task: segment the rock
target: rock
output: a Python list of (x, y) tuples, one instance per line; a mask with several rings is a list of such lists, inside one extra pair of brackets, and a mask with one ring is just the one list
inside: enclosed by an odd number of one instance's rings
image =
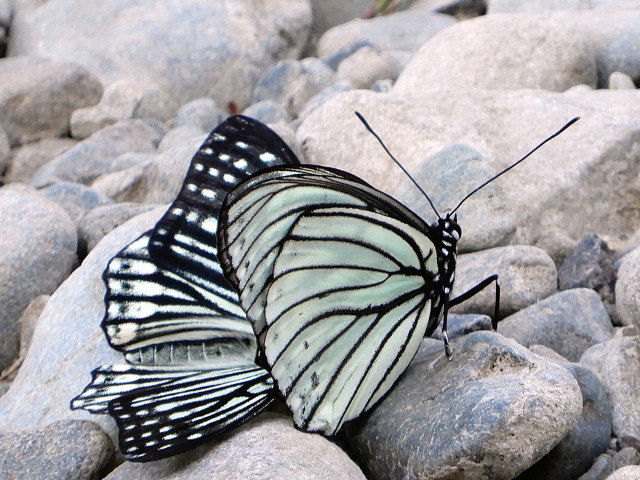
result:
[(352, 19), (364, 17), (371, 10), (371, 2), (368, 0), (355, 0), (348, 2), (344, 2), (337, 0), (311, 0), (313, 24), (313, 32), (318, 36), (333, 26), (340, 25)]
[(579, 480), (604, 480), (609, 474), (613, 472), (613, 460), (609, 454), (603, 454), (598, 456), (596, 460), (588, 471), (579, 477)]
[(608, 89), (630, 89), (632, 90), (636, 88), (632, 78), (628, 75), (621, 72), (614, 72), (609, 75), (608, 84)]
[(327, 56), (321, 58), (332, 70), (337, 71), (339, 65), (344, 59), (349, 57), (359, 49), (361, 48), (368, 47), (377, 48), (374, 44), (368, 41), (358, 41), (351, 43), (349, 43), (332, 53)]
[(105, 86), (122, 79), (137, 83), (148, 93), (137, 111), (140, 117), (150, 116), (163, 120), (170, 118), (180, 106), (196, 98), (211, 96), (218, 105), (225, 105), (231, 100), (241, 108), (248, 105), (252, 90), (261, 72), (280, 59), (298, 57), (308, 37), (311, 20), (309, 2), (302, 0), (274, 0), (266, 3), (254, 0), (228, 0), (217, 2), (205, 0), (186, 0), (178, 2), (147, 0), (139, 1), (105, 2), (88, 7), (82, 0), (66, 0), (53, 2), (22, 4), (14, 16), (9, 55), (45, 55), (52, 59), (73, 61), (84, 66), (99, 77)]
[(536, 479), (544, 478), (550, 480), (572, 480), (589, 470), (595, 459), (606, 451), (610, 440), (612, 421), (611, 406), (607, 390), (594, 373), (580, 364), (572, 363), (562, 364), (574, 377), (578, 382), (582, 395), (583, 408), (582, 413), (575, 427), (543, 458), (518, 477), (519, 480)]
[[(488, 330), (493, 330), (490, 316), (485, 315), (465, 314), (458, 314), (450, 313), (448, 317), (447, 334), (449, 339), (454, 339), (475, 331)], [(444, 338), (439, 328), (431, 336), (431, 338), (442, 340)]]
[(538, 237), (534, 240), (533, 245), (543, 249), (550, 255), (557, 267), (560, 267), (569, 253), (575, 246), (577, 242), (567, 234), (566, 230), (560, 226), (557, 227), (553, 227), (540, 233)]
[(150, 167), (156, 157), (155, 155), (150, 155), (150, 159), (138, 165), (111, 173), (102, 175), (95, 180), (91, 185), (93, 189), (109, 197), (118, 202), (128, 202), (137, 199), (141, 200), (144, 195), (143, 185), (145, 177), (145, 173)]
[[(523, 246), (509, 246), (496, 248), (474, 253), (460, 255), (457, 261), (456, 280), (451, 297), (456, 298), (493, 274), (498, 274), (500, 286), (500, 317), (506, 316), (544, 299), (555, 292), (557, 282), (555, 265), (545, 252), (535, 247)], [(495, 306), (495, 285), (491, 284), (482, 291), (452, 309), (458, 313), (483, 313), (493, 317)]]
[(605, 241), (595, 233), (581, 239), (565, 259), (558, 271), (558, 282), (560, 290), (565, 290), (583, 287), (595, 290), (607, 303), (614, 303), (613, 292), (616, 274), (611, 253)]
[(69, 130), (69, 120), (73, 110), (97, 103), (102, 93), (102, 87), (99, 81), (88, 71), (78, 65), (30, 57), (0, 58), (0, 127), (4, 128), (12, 147), (42, 138), (68, 134)]
[(94, 106), (76, 110), (71, 115), (70, 125), (72, 138), (83, 139), (88, 137), (103, 128), (121, 121), (129, 120), (136, 117), (137, 110), (143, 99), (145, 92), (141, 86), (128, 80), (120, 80), (109, 85), (105, 90), (99, 103)]
[(629, 465), (636, 465), (640, 464), (640, 452), (636, 448), (630, 447), (623, 447), (613, 455), (613, 463), (614, 469), (619, 469)]
[(11, 25), (11, 18), (13, 13), (12, 11), (13, 9), (10, 0), (0, 0), (0, 26), (6, 28)]
[(242, 112), (243, 115), (256, 119), (265, 124), (278, 122), (282, 121), (287, 122), (292, 121), (286, 109), (279, 104), (272, 100), (267, 99), (253, 104)]
[(3, 454), (0, 464), (0, 479), (15, 479), (82, 480), (91, 480), (101, 478), (108, 471), (114, 460), (114, 448), (110, 439), (95, 423), (87, 421), (60, 421), (35, 430), (31, 429), (14, 432), (0, 432), (0, 448)]
[(569, 360), (575, 362), (579, 361), (582, 354), (590, 347), (595, 344), (604, 342), (612, 338), (613, 326), (599, 296), (592, 290), (585, 288), (578, 288), (557, 293), (514, 314), (502, 319), (498, 324), (498, 332), (507, 337), (512, 338), (522, 345), (528, 347), (535, 344), (540, 344), (550, 348)]
[(60, 182), (48, 186), (40, 191), (45, 197), (61, 206), (67, 213), (72, 220), (78, 225), (80, 221), (88, 212), (97, 207), (111, 204), (112, 200), (91, 188), (81, 184), (66, 182)]
[(158, 146), (158, 152), (164, 152), (175, 148), (179, 149), (184, 146), (196, 142), (202, 143), (208, 134), (208, 132), (204, 132), (198, 127), (191, 125), (184, 125), (168, 131), (163, 138)]
[(543, 14), (548, 14), (559, 11), (568, 10), (585, 10), (594, 7), (591, 5), (599, 3), (597, 1), (586, 4), (580, 0), (560, 0), (562, 1), (539, 0), (529, 1), (525, 3), (514, 0), (492, 0), (488, 3), (487, 14), (508, 13), (520, 13)]
[(8, 136), (7, 135), (2, 127), (0, 127), (0, 175), (6, 175), (7, 168), (9, 167), (10, 163), (11, 148), (9, 142)]
[(22, 314), (19, 321), (21, 327), (20, 346), (20, 357), (24, 358), (27, 353), (39, 318), (51, 295), (41, 295), (34, 298), (25, 309)]
[(20, 327), (18, 321), (22, 312), (33, 299), (39, 295), (52, 293), (69, 274), (76, 260), (77, 236), (75, 226), (63, 209), (31, 189), (18, 184), (0, 187), (0, 222), (3, 226), (3, 233), (0, 237), (0, 321), (0, 371), (10, 365), (17, 355), (19, 350)]
[(11, 163), (5, 175), (7, 182), (20, 182), (27, 183), (36, 171), (41, 167), (78, 143), (77, 141), (66, 138), (46, 138), (41, 140), (18, 147), (14, 151)]
[(370, 88), (376, 81), (386, 79), (394, 79), (397, 73), (380, 53), (377, 49), (370, 47), (364, 47), (359, 49), (340, 63), (337, 72), (337, 79), (343, 81), (347, 81), (352, 84), (355, 88)]
[[(582, 84), (596, 86), (597, 80), (595, 59), (586, 45), (581, 31), (570, 22), (560, 18), (528, 14), (497, 14), (461, 22), (436, 34), (419, 49), (396, 82), (396, 90), (406, 93), (425, 86), (463, 89), (469, 87), (496, 89), (534, 88), (555, 91), (563, 91), (575, 85)], [(513, 62), (514, 56), (527, 59), (526, 65), (520, 62)]]
[(299, 112), (298, 120), (301, 121), (314, 110), (324, 103), (338, 94), (344, 92), (349, 91), (354, 89), (354, 87), (349, 81), (337, 81), (336, 83), (324, 89), (314, 96), (307, 100), (301, 112)]
[(637, 336), (614, 338), (604, 343), (595, 345), (590, 348), (582, 355), (580, 363), (591, 369), (609, 390), (613, 407), (613, 434), (618, 437), (632, 436), (640, 439), (640, 413), (636, 407), (636, 400), (640, 395), (640, 346), (639, 337)]
[(366, 480), (358, 467), (338, 446), (321, 436), (306, 434), (294, 428), (291, 419), (272, 414), (263, 414), (256, 419), (234, 431), (219, 441), (211, 442), (189, 452), (163, 460), (144, 464), (127, 462), (115, 469), (105, 480), (121, 480), (135, 478), (141, 480), (193, 480), (211, 477), (211, 472), (215, 472), (215, 477), (231, 480), (274, 478), (286, 480), (300, 479), (319, 480), (330, 478), (349, 480)]
[(174, 127), (179, 127), (188, 125), (196, 127), (207, 133), (214, 129), (217, 125), (223, 121), (226, 116), (218, 107), (215, 101), (211, 98), (207, 97), (196, 99), (184, 104), (178, 111), (174, 123)]
[(331, 55), (347, 45), (359, 42), (369, 42), (374, 45), (380, 50), (401, 50), (412, 52), (416, 50), (430, 38), (438, 32), (455, 24), (456, 20), (450, 16), (423, 10), (408, 10), (369, 19), (356, 19), (336, 26), (325, 32), (319, 40), (317, 48), (318, 55), (322, 57)]
[[(481, 153), (496, 171), (506, 168), (559, 128), (571, 117), (589, 111), (598, 114), (585, 116), (576, 124), (544, 146), (524, 162), (491, 184), (500, 188), (492, 191), (492, 201), (483, 202), (480, 222), (462, 222), (462, 241), (484, 231), (484, 221), (494, 222), (496, 217), (509, 216), (518, 225), (510, 244), (530, 244), (543, 233), (553, 228), (562, 228), (569, 237), (576, 239), (593, 232), (607, 232), (613, 237), (631, 236), (638, 229), (628, 218), (629, 199), (635, 195), (633, 161), (637, 140), (637, 119), (640, 115), (640, 98), (635, 91), (617, 90), (582, 90), (561, 94), (540, 90), (430, 89), (424, 84), (419, 88), (401, 94), (396, 87), (388, 95), (358, 90), (338, 94), (306, 116), (297, 130), (296, 135), (307, 162), (345, 169), (389, 194), (395, 192), (405, 176), (353, 114), (354, 110), (361, 112), (409, 172), (416, 172), (418, 162), (456, 143), (464, 143)], [(475, 201), (474, 194), (458, 211), (460, 218)], [(598, 131), (598, 147), (592, 146), (592, 131)], [(602, 190), (602, 178), (609, 178), (608, 189)], [(436, 182), (444, 172), (434, 170), (433, 175)], [(611, 164), (611, 152), (616, 152), (617, 163)]]
[(639, 333), (640, 331), (640, 248), (636, 248), (622, 258), (621, 264), (618, 273), (618, 278), (615, 287), (616, 310), (623, 324), (628, 325), (634, 325)]
[[(0, 430), (15, 430), (30, 427), (40, 427), (56, 421), (74, 419), (95, 421), (116, 442), (116, 426), (109, 416), (91, 415), (83, 411), (70, 411), (69, 400), (81, 392), (90, 379), (89, 372), (99, 365), (122, 362), (123, 356), (109, 346), (100, 325), (104, 312), (105, 285), (102, 279), (102, 274), (109, 259), (125, 246), (156, 223), (164, 209), (158, 209), (134, 218), (108, 235), (86, 258), (83, 262), (55, 292), (49, 300), (38, 321), (28, 353), (10, 389), (0, 400)], [(50, 258), (52, 249), (44, 249)], [(56, 270), (48, 268), (48, 273)], [(46, 234), (51, 235), (51, 229)]]
[(119, 203), (108, 205), (98, 206), (86, 214), (79, 222), (78, 229), (79, 241), (83, 246), (86, 252), (91, 251), (104, 236), (133, 217), (158, 207), (157, 205), (148, 205), (133, 203)]
[(257, 83), (253, 97), (253, 104), (265, 100), (272, 100), (283, 107), (291, 117), (296, 117), (306, 101), (320, 91), (334, 83), (336, 79), (336, 75), (325, 63), (318, 59), (310, 57), (300, 61), (288, 60), (281, 61), (263, 73)]
[(42, 187), (55, 182), (67, 182), (88, 183), (100, 175), (111, 171), (111, 162), (120, 155), (129, 152), (153, 152), (164, 133), (163, 128), (155, 122), (149, 123), (143, 120), (135, 119), (118, 123), (102, 129), (63, 153), (39, 169), (33, 176), (29, 183), (36, 187)]
[(370, 479), (405, 478), (477, 478), (510, 479), (526, 469), (550, 450), (575, 426), (582, 408), (582, 400), (577, 383), (567, 370), (530, 352), (512, 341), (491, 332), (474, 332), (455, 342), (453, 359), (449, 362), (441, 350), (424, 361), (412, 364), (388, 396), (350, 432), (349, 446)]
[(640, 466), (636, 465), (630, 465), (621, 468), (615, 471), (610, 475), (606, 477), (606, 480), (637, 480), (640, 476)]

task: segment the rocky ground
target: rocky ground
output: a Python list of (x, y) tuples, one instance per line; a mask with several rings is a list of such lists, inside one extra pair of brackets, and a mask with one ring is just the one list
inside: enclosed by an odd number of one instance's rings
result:
[[(155, 0), (88, 2), (76, 0), (0, 0), (0, 173), (4, 172), (0, 201), (0, 478), (55, 479), (458, 479), (640, 479), (640, 92), (640, 2), (629, 0), (415, 0), (400, 0), (377, 16), (374, 1), (268, 0)], [(69, 400), (82, 390), (95, 366), (120, 360), (121, 354), (110, 349), (99, 326), (104, 313), (102, 273), (109, 258), (154, 224), (177, 193), (190, 158), (209, 131), (230, 113), (244, 113), (271, 125), (305, 161), (350, 171), (391, 194), (431, 221), (434, 213), (352, 113), (360, 111), (443, 211), (453, 208), (466, 193), (515, 160), (576, 115), (582, 120), (532, 157), (465, 203), (458, 214), (463, 233), (456, 288), (459, 293), (492, 273), (500, 274), (503, 318), (494, 333), (486, 315), (492, 311), (494, 295), (490, 290), (461, 305), (449, 323), (456, 355), (447, 362), (439, 339), (427, 339), (395, 389), (371, 414), (347, 428), (337, 442), (296, 430), (286, 414), (269, 412), (223, 438), (176, 457), (147, 464), (124, 463), (114, 448), (118, 431), (110, 417), (69, 410)]]

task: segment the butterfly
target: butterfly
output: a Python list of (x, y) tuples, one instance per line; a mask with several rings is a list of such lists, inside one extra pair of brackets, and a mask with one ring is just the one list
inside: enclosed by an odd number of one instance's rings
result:
[(213, 130), (193, 157), (179, 195), (153, 229), (143, 234), (115, 255), (102, 275), (107, 288), (105, 299), (106, 311), (101, 325), (110, 345), (124, 354), (127, 364), (101, 366), (93, 371), (91, 380), (82, 393), (71, 401), (71, 408), (113, 416), (119, 428), (119, 448), (129, 461), (150, 461), (175, 454), (232, 429), (249, 420), (266, 408), (274, 399), (274, 384), (270, 373), (256, 364), (256, 341), (252, 328), (239, 304), (236, 292), (225, 279), (216, 256), (216, 235), (218, 212), (225, 196), (235, 183), (264, 168), (275, 165), (298, 163), (297, 158), (272, 130), (259, 122), (245, 116), (232, 116)]
[[(267, 366), (298, 427), (303, 430), (333, 436), (348, 422), (368, 411), (391, 389), (416, 353), (424, 336), (432, 334), (441, 322), (447, 356), (452, 356), (445, 330), (449, 308), (465, 300), (492, 283), (496, 284), (496, 321), (499, 302), (498, 276), (494, 274), (461, 296), (451, 298), (455, 274), (457, 247), (461, 232), (455, 212), (472, 194), (522, 161), (578, 119), (574, 119), (520, 160), (487, 181), (468, 195), (448, 214), (440, 216), (432, 204), (438, 220), (429, 225), (407, 207), (353, 175), (334, 168), (306, 165), (272, 167), (257, 173), (237, 185), (227, 196), (220, 212), (218, 228), (218, 256), (227, 278), (238, 291), (241, 304), (252, 324)], [(391, 157), (396, 160), (361, 115), (357, 114)]]

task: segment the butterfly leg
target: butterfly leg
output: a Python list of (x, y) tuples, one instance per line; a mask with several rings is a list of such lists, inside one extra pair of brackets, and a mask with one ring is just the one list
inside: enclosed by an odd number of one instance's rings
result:
[[(461, 303), (467, 300), (486, 288), (493, 282), (495, 282), (496, 293), (495, 298), (495, 308), (492, 323), (493, 329), (496, 330), (499, 313), (500, 293), (500, 287), (498, 279), (499, 277), (497, 273), (486, 278), (470, 289), (455, 298), (450, 300), (447, 307), (452, 307)], [(446, 314), (444, 320), (443, 326), (446, 326)]]

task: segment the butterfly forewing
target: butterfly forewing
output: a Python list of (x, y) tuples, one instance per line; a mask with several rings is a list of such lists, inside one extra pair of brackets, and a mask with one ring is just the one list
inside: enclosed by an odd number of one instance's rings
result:
[(410, 215), (406, 215), (396, 202), (386, 202), (385, 195), (348, 175), (319, 167), (303, 167), (292, 176), (289, 169), (271, 170), (252, 178), (250, 188), (239, 187), (230, 195), (228, 208), (223, 209), (220, 234), (222, 263), (238, 280), (241, 303), (261, 334), (259, 340), (278, 386), (301, 429), (333, 435), (347, 422), (368, 409), (392, 386), (414, 355), (426, 330), (433, 293), (427, 288), (438, 269), (434, 244)]

